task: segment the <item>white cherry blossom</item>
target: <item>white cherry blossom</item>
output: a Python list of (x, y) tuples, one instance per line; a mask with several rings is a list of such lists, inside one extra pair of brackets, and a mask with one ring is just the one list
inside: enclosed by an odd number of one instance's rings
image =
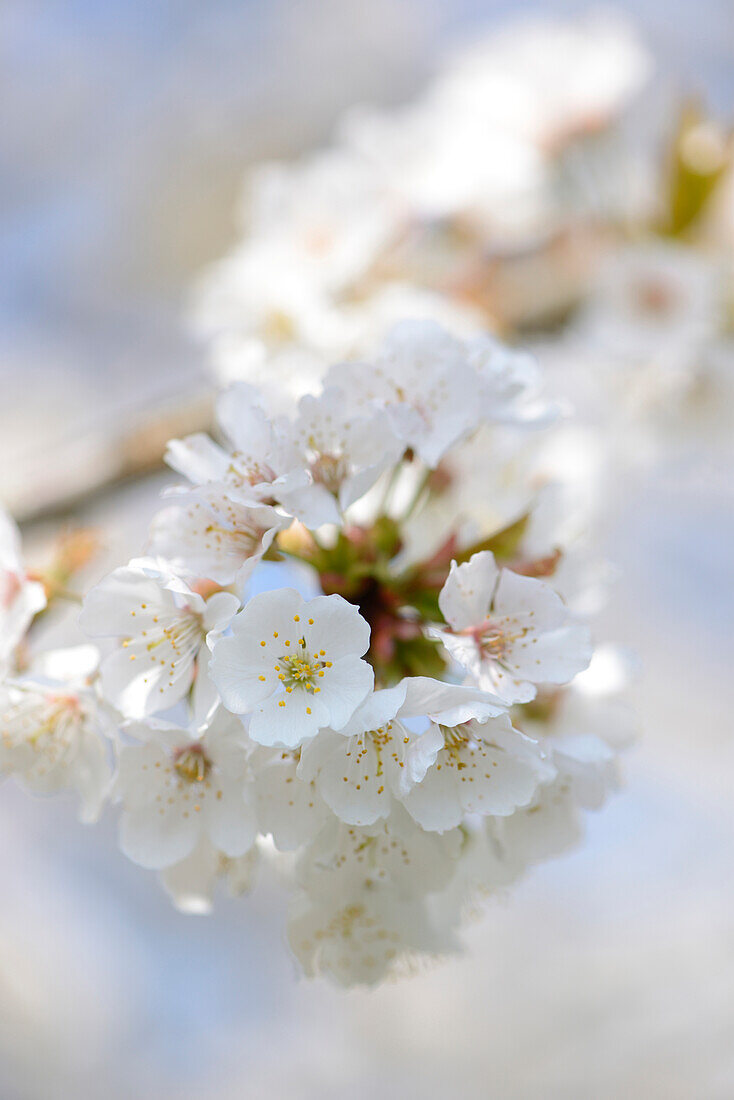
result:
[(540, 372), (535, 359), (529, 353), (511, 348), (495, 338), (485, 335), (470, 342), (468, 346), (468, 360), (478, 375), (482, 416), (485, 421), (501, 423), (544, 425), (553, 420), (558, 412), (558, 407), (541, 399), (540, 394), (541, 389)]
[(409, 971), (413, 960), (418, 957), (435, 958), (458, 950), (458, 945), (450, 930), (435, 924), (423, 899), (401, 899), (388, 890), (371, 891), (359, 890), (352, 896), (318, 898), (308, 894), (299, 895), (292, 904), (287, 927), (288, 942), (305, 976), (311, 978), (322, 976), (344, 988), (362, 985), (372, 988), (385, 979)]
[(257, 831), (255, 814), (246, 773), (247, 755), (241, 724), (220, 708), (206, 727), (184, 729), (174, 724), (153, 718), (126, 723), (125, 732), (140, 742), (120, 749), (114, 795), (123, 807), (120, 823), (120, 846), (131, 860), (147, 868), (159, 869), (173, 866), (190, 857), (201, 841), (206, 839), (216, 849), (232, 859), (242, 856), (253, 846)]
[(541, 782), (550, 780), (556, 772), (539, 745), (515, 729), (507, 714), (479, 722), (473, 719), (450, 725), (433, 721), (423, 738), (434, 746), (433, 761), (422, 779), (403, 798), (403, 804), (414, 819), (425, 829), (442, 832), (457, 826), (470, 814), (506, 816), (529, 804)]
[(178, 571), (195, 577), (210, 579), (221, 585), (235, 584), (241, 589), (271, 545), (277, 533), (291, 522), (290, 518), (280, 515), (272, 506), (242, 503), (230, 497), (227, 485), (212, 482), (179, 497), (179, 502), (164, 509), (155, 518), (151, 529), (149, 550), (152, 555), (167, 560)]
[(561, 599), (549, 585), (535, 578), (522, 576), (507, 568), (499, 569), (491, 551), (481, 551), (459, 566), (454, 561), (439, 598), (439, 605), (449, 628), (436, 633), (454, 659), (469, 671), (479, 685), (494, 692), (508, 703), (525, 702), (533, 698), (540, 683), (565, 683), (588, 665), (592, 653), (587, 627), (573, 621)]
[(6, 682), (0, 689), (0, 775), (15, 775), (24, 786), (35, 793), (46, 794), (69, 789), (75, 791), (81, 800), (80, 819), (91, 823), (97, 819), (107, 793), (112, 773), (109, 761), (109, 744), (115, 729), (113, 718), (97, 695), (92, 683), (98, 660), (97, 650), (90, 645), (48, 653), (28, 675)]
[(311, 841), (318, 833), (332, 814), (314, 782), (299, 775), (300, 750), (289, 750), (257, 748), (250, 759), (250, 766), (255, 778), (255, 794), (259, 829), (263, 835), (271, 834), (276, 848), (282, 851), (295, 851)]
[(459, 830), (441, 836), (422, 831), (399, 806), (390, 818), (363, 830), (332, 821), (303, 853), (295, 873), (303, 891), (293, 905), (288, 927), (289, 942), (307, 976), (323, 975), (342, 985), (372, 984), (408, 965), (415, 956), (437, 956), (458, 949), (451, 924), (433, 915), (426, 902), (432, 893), (445, 888), (453, 876), (464, 840)]
[(434, 738), (417, 733), (401, 719), (432, 716), (435, 721), (458, 722), (466, 716), (486, 716), (500, 714), (501, 704), (494, 697), (472, 688), (452, 685), (422, 677), (405, 678), (396, 687), (375, 692), (368, 696), (341, 731), (325, 730), (302, 750), (298, 773), (301, 778), (313, 780), (320, 795), (338, 817), (349, 825), (368, 826), (391, 813), (396, 799), (400, 800), (414, 785), (422, 780), (437, 752)]
[(427, 321), (401, 322), (390, 331), (374, 361), (340, 364), (329, 372), (326, 382), (341, 386), (349, 395), (352, 406), (363, 411), (384, 407), (391, 428), (407, 447), (411, 447), (429, 467), (435, 467), (449, 447), (472, 431), (479, 422), (479, 383), (476, 373), (468, 363), (464, 345), (435, 323)]
[(29, 580), (22, 559), (20, 534), (12, 518), (0, 508), (0, 674), (6, 669), (16, 647), (23, 637), (36, 614), (46, 606), (46, 598), (43, 586), (38, 582)]
[(233, 896), (240, 896), (251, 891), (259, 860), (259, 850), (255, 845), (241, 857), (232, 858), (217, 850), (206, 837), (202, 837), (192, 853), (179, 862), (161, 871), (159, 876), (161, 883), (176, 908), (183, 913), (201, 915), (212, 912), (215, 890), (220, 881), (225, 882), (228, 892)]
[(206, 600), (192, 589), (163, 562), (152, 559), (134, 559), (128, 565), (115, 570), (89, 591), (84, 601), (80, 622), (82, 629), (91, 636), (121, 639), (121, 645), (106, 657), (101, 668), (102, 685), (106, 698), (128, 717), (141, 717), (169, 708), (185, 696), (191, 687), (196, 673), (196, 660), (208, 634), (212, 640), (226, 627), (239, 606), (239, 599), (230, 593), (217, 592)]
[(341, 387), (326, 386), (320, 397), (305, 395), (299, 403), (299, 414), (293, 427), (293, 440), (310, 475), (310, 484), (280, 495), (281, 504), (310, 527), (340, 522), (344, 511), (363, 496), (385, 470), (399, 459), (404, 447), (385, 422), (383, 415), (373, 410), (366, 410), (366, 415), (348, 413), (348, 396)]
[(242, 503), (274, 503), (283, 491), (306, 485), (308, 480), (305, 471), (299, 467), (299, 458), (290, 438), (288, 426), (284, 420), (270, 418), (261, 404), (258, 391), (244, 382), (236, 382), (219, 396), (216, 409), (218, 423), (227, 445), (222, 447), (204, 433), (197, 433), (182, 440), (170, 440), (166, 454), (167, 463), (195, 485), (205, 485), (210, 482), (220, 485), (231, 498)]
[(296, 590), (285, 588), (255, 595), (232, 622), (232, 634), (215, 642), (209, 671), (227, 708), (239, 715), (251, 714), (249, 733), (252, 740), (263, 745), (295, 748), (326, 726), (341, 730), (374, 684), (372, 667), (360, 658), (369, 647), (370, 629), (355, 607), (337, 595), (321, 596), (306, 602)]

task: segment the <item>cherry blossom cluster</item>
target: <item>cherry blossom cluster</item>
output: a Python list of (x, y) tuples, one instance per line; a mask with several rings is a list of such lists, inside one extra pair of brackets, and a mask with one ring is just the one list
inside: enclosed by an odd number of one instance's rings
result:
[(201, 433), (170, 442), (166, 460), (181, 478), (153, 520), (145, 552), (96, 582), (85, 595), (78, 624), (91, 642), (72, 649), (38, 653), (30, 628), (57, 592), (27, 572), (12, 523), (3, 525), (0, 563), (3, 677), (0, 713), (0, 770), (36, 792), (75, 791), (84, 821), (94, 821), (108, 802), (119, 815), (119, 847), (134, 862), (155, 872), (179, 909), (205, 913), (221, 880), (234, 894), (246, 891), (263, 856), (292, 886), (287, 940), (303, 971), (346, 984), (379, 982), (423, 959), (455, 951), (465, 910), (578, 838), (583, 810), (599, 807), (617, 781), (617, 753), (629, 737), (629, 718), (619, 698), (624, 672), (611, 650), (593, 652), (586, 618), (600, 577), (589, 564), (565, 489), (549, 476), (548, 445), (559, 410), (544, 398), (534, 361), (488, 336), (460, 340), (430, 320), (398, 323), (372, 357), (337, 364), (288, 412), (250, 384), (234, 383), (217, 401), (217, 439)]
[(713, 430), (725, 440), (734, 396), (733, 286), (731, 257), (734, 246), (734, 146), (725, 126), (677, 102), (655, 109), (652, 60), (633, 26), (619, 13), (592, 11), (572, 19), (535, 17), (512, 20), (446, 58), (423, 93), (399, 108), (353, 108), (341, 119), (332, 145), (293, 162), (260, 164), (249, 174), (242, 198), (243, 237), (202, 280), (194, 302), (193, 325), (208, 343), (213, 370), (220, 380), (259, 379), (267, 362), (268, 385), (299, 397), (321, 376), (322, 362), (373, 354), (391, 325), (404, 316), (432, 319), (468, 337), (488, 329), (531, 346), (557, 391), (572, 398), (579, 420), (599, 432), (612, 461), (638, 463), (661, 448)]

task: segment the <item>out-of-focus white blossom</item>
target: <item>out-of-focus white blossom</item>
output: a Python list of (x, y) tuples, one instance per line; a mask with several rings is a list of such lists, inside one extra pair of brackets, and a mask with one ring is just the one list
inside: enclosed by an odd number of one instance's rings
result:
[(42, 584), (29, 579), (22, 562), (20, 536), (17, 527), (9, 515), (0, 509), (0, 673), (4, 672), (9, 665), (13, 652), (28, 628), (34, 616), (46, 606), (46, 597)]
[(112, 774), (109, 757), (111, 742), (115, 732), (114, 716), (100, 699), (93, 685), (99, 655), (93, 646), (79, 646), (71, 649), (47, 652), (26, 675), (9, 680), (0, 687), (0, 776), (15, 775), (24, 786), (35, 793), (49, 794), (68, 789), (80, 796), (80, 819), (90, 823), (97, 819), (107, 794)]
[(208, 840), (214, 849), (231, 858), (241, 857), (253, 846), (256, 835), (256, 816), (244, 776), (247, 762), (240, 723), (220, 708), (205, 728), (185, 729), (157, 718), (126, 723), (125, 732), (141, 743), (120, 748), (114, 795), (123, 807), (120, 823), (120, 844), (124, 853), (141, 866), (158, 869), (175, 865), (190, 857), (200, 843)]

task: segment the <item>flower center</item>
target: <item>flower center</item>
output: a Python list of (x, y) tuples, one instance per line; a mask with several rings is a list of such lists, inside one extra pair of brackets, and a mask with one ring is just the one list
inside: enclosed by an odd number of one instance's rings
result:
[(255, 461), (248, 461), (240, 452), (234, 452), (227, 473), (227, 478), (229, 482), (238, 486), (245, 484), (252, 486), (264, 483), (272, 483), (276, 478), (275, 472), (268, 464)]
[[(146, 644), (147, 651), (151, 652), (162, 644), (170, 645), (175, 659), (187, 656), (197, 650), (204, 632), (201, 616), (195, 613), (188, 612), (154, 632), (150, 630), (142, 632), (150, 636), (151, 632), (155, 635)], [(123, 645), (129, 644), (123, 641)]]
[(497, 621), (487, 620), (482, 623), (468, 628), (461, 633), (467, 634), (472, 638), (483, 655), (493, 660), (500, 660), (505, 654), (509, 640), (510, 640)]
[(439, 728), (443, 734), (445, 747), (450, 750), (456, 750), (461, 748), (469, 742), (471, 736), (469, 730), (463, 725), (451, 727), (439, 724)]
[(303, 648), (300, 653), (281, 657), (279, 663), (281, 667), (280, 678), (287, 693), (291, 693), (294, 687), (301, 687), (307, 691), (316, 693), (321, 690), (316, 681), (324, 676), (324, 669), (329, 667), (329, 663), (322, 659), (326, 653), (312, 656)]
[(180, 778), (189, 783), (203, 782), (211, 769), (211, 764), (206, 755), (202, 746), (198, 742), (176, 750), (174, 757), (174, 768)]
[(330, 453), (318, 453), (310, 465), (311, 472), (315, 482), (322, 485), (333, 494), (337, 494), (348, 473), (348, 467), (345, 458), (341, 455)]

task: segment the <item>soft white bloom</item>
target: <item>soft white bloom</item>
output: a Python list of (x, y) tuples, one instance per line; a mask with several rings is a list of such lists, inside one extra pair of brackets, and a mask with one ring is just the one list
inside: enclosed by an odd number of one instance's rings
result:
[(197, 846), (186, 858), (160, 872), (160, 881), (176, 908), (181, 912), (201, 915), (210, 913), (213, 907), (214, 894), (217, 884), (223, 879), (232, 897), (248, 893), (252, 886), (259, 859), (259, 850), (255, 845), (242, 856), (235, 858), (229, 857), (214, 847), (206, 837), (202, 837)]
[(396, 806), (390, 817), (365, 827), (350, 826), (332, 817), (311, 844), (304, 848), (297, 866), (296, 877), (299, 885), (312, 895), (322, 898), (330, 896), (338, 898), (361, 890), (372, 891), (388, 887), (396, 896), (404, 899), (417, 898), (444, 888), (452, 878), (463, 846), (462, 830), (456, 829), (442, 833), (428, 832), (421, 828), (401, 806)]
[(657, 241), (624, 247), (610, 256), (601, 271), (588, 303), (578, 322), (580, 335), (593, 348), (599, 348), (619, 363), (635, 367), (658, 364), (670, 370), (693, 365), (702, 348), (720, 332), (724, 322), (724, 271), (716, 261), (679, 244)]
[(5, 670), (16, 647), (23, 637), (36, 614), (46, 606), (45, 590), (40, 583), (29, 580), (22, 561), (20, 535), (16, 525), (8, 514), (0, 508), (0, 674)]
[(329, 523), (340, 523), (343, 512), (365, 494), (384, 471), (399, 459), (404, 447), (385, 422), (383, 414), (368, 409), (364, 415), (350, 413), (347, 395), (339, 386), (330, 385), (317, 397), (305, 395), (299, 403), (299, 414), (293, 427), (293, 439), (311, 479), (309, 485), (279, 496), (283, 505), (309, 527), (316, 527)]
[(493, 337), (484, 335), (470, 342), (468, 346), (468, 361), (478, 374), (483, 419), (488, 422), (545, 424), (552, 420), (558, 411), (556, 406), (540, 400), (539, 394), (541, 389), (540, 372), (534, 357), (526, 352), (513, 349)]
[(565, 141), (607, 126), (638, 93), (650, 75), (651, 61), (632, 24), (618, 12), (592, 10), (580, 17), (564, 19), (525, 16), (503, 26), (452, 59), (438, 79), (434, 95), (458, 116), (467, 113), (479, 115), (486, 127), (495, 126), (525, 138), (541, 149), (552, 151)]
[(210, 672), (227, 708), (239, 715), (252, 714), (249, 729), (251, 740), (264, 745), (295, 748), (326, 726), (341, 730), (372, 687), (374, 676), (371, 666), (360, 658), (369, 647), (370, 629), (355, 607), (337, 595), (321, 596), (307, 602), (294, 589), (287, 588), (257, 594), (233, 620), (231, 636), (221, 638), (214, 644)]
[(245, 241), (224, 260), (215, 265), (201, 281), (193, 318), (194, 329), (205, 335), (236, 337), (243, 351), (255, 356), (262, 353), (304, 347), (327, 357), (343, 345), (345, 326), (339, 310), (325, 286), (311, 276), (306, 267), (293, 262), (293, 249), (278, 237), (260, 235), (257, 239)]
[(301, 779), (313, 782), (319, 795), (342, 821), (352, 825), (369, 825), (389, 814), (394, 797), (408, 784), (402, 774), (406, 766), (406, 749), (413, 737), (396, 716), (405, 699), (405, 682), (395, 688), (374, 692), (367, 697), (340, 732), (325, 730), (302, 750), (298, 773)]
[(349, 146), (357, 150), (383, 178), (385, 185), (411, 212), (415, 220), (435, 220), (449, 218), (465, 212), (476, 213), (502, 230), (505, 222), (534, 216), (538, 204), (542, 202), (546, 181), (543, 158), (527, 139), (498, 126), (488, 127), (485, 119), (475, 110), (458, 110), (430, 94), (396, 113), (360, 108), (350, 112), (342, 126), (342, 134)]
[[(235, 334), (225, 333), (213, 341), (211, 349), (211, 367), (219, 385), (226, 388), (241, 382), (256, 386), (264, 407), (275, 416), (292, 416), (301, 397), (318, 391), (326, 369), (326, 361), (322, 354), (299, 345), (269, 350), (260, 344), (245, 340)], [(340, 343), (334, 354), (340, 359), (345, 355), (345, 347)]]
[(590, 638), (586, 627), (571, 620), (565, 605), (555, 591), (545, 582), (497, 567), (492, 552), (484, 551), (473, 555), (469, 561), (459, 565), (454, 562), (438, 600), (441, 612), (449, 625), (448, 629), (435, 632), (454, 659), (467, 669), (479, 685), (494, 692), (508, 703), (524, 702), (534, 698), (539, 683), (565, 683), (588, 665), (591, 654)]
[(341, 360), (355, 358), (368, 360), (379, 352), (380, 345), (396, 324), (407, 318), (419, 321), (427, 320), (435, 323), (465, 339), (474, 337), (486, 328), (486, 319), (480, 310), (466, 302), (451, 299), (445, 295), (410, 282), (405, 277), (399, 281), (381, 282), (370, 288), (370, 293), (355, 300), (343, 304), (342, 313), (350, 328), (349, 340), (337, 357)]
[(456, 827), (470, 814), (506, 816), (529, 804), (541, 782), (550, 780), (555, 772), (539, 745), (515, 729), (507, 714), (479, 722), (473, 719), (450, 723), (432, 722), (424, 736), (423, 752), (429, 742), (433, 748), (433, 759), (424, 776), (402, 799), (404, 806), (422, 828), (441, 832)]
[(436, 466), (446, 451), (476, 427), (479, 421), (479, 383), (476, 373), (468, 363), (465, 346), (436, 324), (429, 321), (406, 321), (395, 326), (384, 342), (380, 352), (372, 362), (339, 364), (330, 370), (326, 382), (342, 386), (354, 407), (364, 411), (383, 407), (393, 431), (408, 446), (412, 448), (429, 467)]
[(499, 844), (503, 862), (507, 865), (518, 869), (518, 873), (530, 865), (556, 857), (577, 845), (583, 833), (582, 815), (570, 791), (563, 781), (540, 786), (537, 795), (528, 807), (519, 809), (508, 817), (488, 819), (486, 827), (489, 841)]
[(391, 813), (395, 803), (423, 779), (429, 766), (435, 761), (437, 748), (434, 737), (415, 732), (405, 721), (419, 717), (432, 719), (437, 722), (459, 722), (469, 715), (486, 717), (500, 713), (503, 705), (493, 696), (473, 688), (447, 684), (425, 677), (404, 678), (396, 687), (370, 693), (341, 731), (325, 730), (302, 750), (298, 774), (303, 779), (314, 781), (318, 793), (340, 819), (350, 825), (368, 826)]
[(210, 482), (194, 491), (182, 494), (179, 503), (165, 508), (154, 519), (150, 533), (149, 552), (170, 562), (177, 571), (199, 578), (210, 579), (221, 585), (236, 584), (241, 590), (279, 531), (292, 522), (269, 505), (243, 503), (231, 497), (229, 484)]
[(436, 956), (458, 949), (450, 922), (431, 914), (426, 901), (433, 892), (446, 888), (454, 873), (463, 843), (463, 836), (457, 829), (442, 836), (424, 832), (398, 806), (397, 813), (369, 828), (358, 829), (332, 821), (301, 855), (296, 874), (303, 891), (293, 904), (288, 926), (289, 943), (307, 976), (321, 974), (342, 985), (374, 984), (387, 975), (397, 973), (417, 956)]
[(300, 751), (259, 748), (252, 755), (250, 764), (255, 780), (255, 794), (259, 829), (264, 835), (271, 834), (276, 848), (282, 851), (293, 851), (310, 842), (318, 833), (331, 815), (314, 782), (299, 776)]
[(208, 634), (212, 640), (225, 628), (240, 605), (236, 596), (223, 592), (216, 593), (207, 600), (193, 590), (163, 562), (142, 558), (115, 570), (89, 591), (85, 599), (80, 619), (81, 628), (91, 636), (122, 639), (122, 645), (106, 657), (101, 668), (102, 685), (106, 698), (124, 714), (131, 717), (141, 717), (169, 708), (185, 696), (191, 687), (196, 673), (196, 660)]
[(217, 484), (234, 500), (244, 504), (272, 503), (279, 498), (281, 492), (307, 484), (307, 476), (298, 464), (298, 456), (291, 441), (287, 424), (284, 420), (270, 418), (261, 404), (261, 395), (251, 386), (242, 381), (232, 385), (219, 396), (216, 409), (218, 425), (227, 442), (227, 447), (220, 446), (204, 433), (197, 433), (182, 440), (170, 440), (166, 454), (167, 463), (195, 485)]
[(207, 727), (187, 729), (156, 719), (126, 723), (126, 733), (143, 743), (120, 748), (114, 795), (124, 805), (120, 821), (120, 845), (126, 855), (141, 866), (157, 869), (173, 866), (190, 856), (203, 838), (228, 857), (241, 857), (253, 845), (257, 832), (255, 814), (246, 773), (247, 755), (241, 724), (220, 707)]
[(45, 654), (28, 675), (8, 682), (0, 688), (0, 775), (14, 774), (29, 790), (44, 794), (69, 789), (74, 790), (81, 799), (80, 818), (88, 823), (97, 819), (106, 795), (111, 777), (108, 743), (114, 732), (114, 722), (97, 696), (92, 683), (98, 660), (97, 650), (90, 645)]
[(422, 957), (434, 958), (458, 951), (458, 945), (450, 930), (434, 922), (423, 899), (402, 900), (389, 890), (370, 891), (361, 889), (353, 896), (317, 898), (305, 893), (292, 902), (287, 928), (288, 942), (306, 977), (322, 976), (345, 988), (361, 985), (374, 986), (385, 979), (409, 971), (414, 959)]
[(302, 276), (334, 293), (358, 280), (403, 228), (404, 212), (365, 161), (344, 149), (331, 149), (294, 164), (270, 164), (259, 167), (252, 181), (246, 213), (253, 239), (265, 238), (281, 247), (285, 267), (297, 270)]

